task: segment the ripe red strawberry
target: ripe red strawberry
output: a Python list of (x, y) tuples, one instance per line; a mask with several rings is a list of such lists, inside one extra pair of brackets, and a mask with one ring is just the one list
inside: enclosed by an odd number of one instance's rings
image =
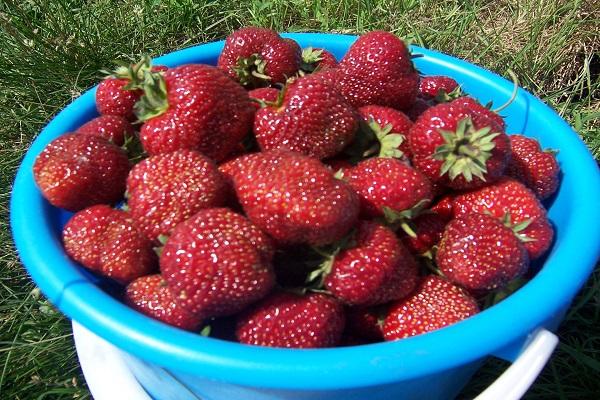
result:
[(459, 86), (457, 82), (453, 79), (447, 76), (426, 76), (421, 78), (419, 86), (419, 89), (422, 95), (426, 98), (435, 98), (439, 96), (447, 95), (451, 93), (456, 90)]
[(439, 214), (434, 212), (425, 212), (411, 221), (410, 226), (414, 234), (415, 235), (410, 235), (405, 232), (401, 232), (401, 238), (403, 243), (413, 254), (422, 255), (430, 251), (432, 247), (438, 244), (441, 239), (443, 233), (447, 222), (446, 219)]
[(452, 101), (453, 104), (462, 106), (467, 108), (473, 112), (488, 118), (500, 127), (504, 131), (506, 127), (504, 119), (498, 114), (487, 107), (483, 105), (473, 98), (468, 96), (461, 96)]
[(225, 45), (218, 59), (218, 67), (244, 86), (253, 87), (265, 86), (276, 83), (284, 83), (289, 78), (295, 75), (301, 66), (301, 50), (297, 43), (290, 39), (284, 39), (276, 32), (270, 29), (254, 27), (246, 27), (235, 31), (226, 38)]
[(141, 277), (133, 281), (127, 286), (125, 296), (127, 304), (138, 311), (150, 317), (171, 325), (185, 330), (194, 331), (198, 329), (203, 319), (185, 310), (182, 306), (177, 303), (175, 298), (169, 289), (168, 284), (160, 274), (155, 274)]
[(306, 243), (316, 245), (332, 243), (340, 239), (355, 225), (359, 209), (359, 198), (346, 183), (333, 177), (333, 172), (316, 159), (288, 151), (270, 151), (242, 156), (232, 162), (224, 172), (230, 174), (237, 196), (248, 218), (278, 242), (284, 244), (295, 244)]
[(413, 290), (418, 282), (418, 265), (410, 253), (389, 228), (374, 222), (362, 221), (358, 226), (351, 245), (343, 249), (325, 262), (323, 266), (324, 280), (324, 287), (335, 297), (344, 303), (352, 305), (369, 305), (382, 304), (405, 297)]
[(423, 280), (419, 287), (411, 296), (392, 305), (383, 327), (384, 337), (387, 341), (401, 339), (433, 331), (458, 322), (478, 313), (479, 309), (476, 301), (460, 288), (439, 277), (431, 275)]
[(161, 235), (168, 235), (177, 224), (185, 220), (203, 208), (217, 207), (223, 205), (227, 199), (227, 188), (225, 179), (218, 170), (217, 166), (207, 157), (198, 152), (187, 150), (180, 150), (175, 152), (150, 157), (135, 165), (131, 171), (127, 180), (128, 204), (131, 215), (141, 229), (149, 239), (156, 240)]
[(157, 258), (153, 250), (152, 243), (145, 238), (128, 214), (105, 205), (96, 205), (78, 212), (68, 221), (63, 230), (63, 241), (66, 253), (84, 266), (104, 276), (125, 284), (141, 276), (149, 274), (156, 270)]
[(318, 74), (300, 77), (286, 87), (281, 105), (270, 105), (257, 111), (254, 122), (254, 132), (258, 143), (262, 150), (284, 149), (294, 151), (320, 159), (335, 156), (352, 140), (358, 128), (359, 120), (356, 112), (334, 88), (327, 80)]
[(108, 140), (118, 146), (122, 146), (128, 137), (132, 137), (134, 133), (134, 129), (130, 122), (121, 116), (113, 115), (102, 115), (89, 121), (78, 128), (76, 133), (87, 135), (98, 136)]
[(239, 316), (236, 331), (236, 336), (240, 343), (273, 347), (302, 348), (319, 348), (336, 346), (339, 342), (344, 328), (345, 320), (344, 310), (340, 303), (330, 296), (320, 293), (309, 293), (302, 295), (284, 292), (279, 292), (268, 297)]
[(232, 315), (268, 294), (275, 282), (270, 256), (272, 250), (268, 242), (268, 238), (247, 220), (241, 216), (233, 216), (231, 211), (221, 210), (203, 210), (176, 226), (163, 248), (160, 260), (161, 273), (168, 283), (178, 302), (195, 315), (209, 317)]
[(486, 187), (454, 196), (453, 204), (454, 216), (461, 216), (473, 213), (480, 213), (489, 214), (502, 221), (508, 218), (511, 226), (515, 227), (519, 237), (525, 240), (524, 245), (532, 260), (538, 258), (548, 250), (553, 241), (553, 229), (547, 219), (546, 211), (533, 192), (519, 182), (511, 178), (504, 178), (499, 181)]
[[(370, 105), (359, 108), (359, 112), (364, 122), (368, 124), (375, 134), (380, 143), (379, 157), (410, 158), (411, 155), (408, 143), (407, 136), (412, 125), (412, 121), (402, 112), (389, 107)], [(399, 137), (392, 135), (401, 135)], [(396, 145), (399, 140), (400, 144)], [(400, 150), (401, 154), (396, 151)]]
[(348, 307), (346, 311), (346, 326), (345, 333), (353, 337), (365, 338), (371, 341), (381, 341), (383, 338), (383, 324), (388, 311), (387, 306), (379, 307)]
[(303, 73), (312, 73), (316, 71), (321, 71), (329, 69), (333, 69), (338, 67), (338, 63), (334, 55), (325, 49), (308, 47), (302, 50), (302, 63), (300, 68)]
[(454, 189), (466, 189), (484, 186), (500, 178), (503, 174), (510, 156), (510, 143), (508, 137), (500, 127), (492, 121), (484, 116), (452, 102), (439, 104), (425, 111), (412, 126), (409, 135), (409, 143), (413, 156), (413, 165), (434, 182), (438, 182)]
[(435, 213), (442, 217), (445, 222), (449, 222), (454, 216), (453, 204), (453, 200), (454, 196), (449, 194), (442, 197), (438, 200), (431, 206), (430, 210)]
[(446, 228), (436, 254), (436, 261), (439, 268), (449, 280), (470, 290), (490, 290), (505, 286), (509, 282), (525, 273), (529, 266), (529, 259), (525, 248), (514, 232), (492, 216), (483, 214), (470, 214), (457, 218), (450, 222)]
[(387, 209), (397, 212), (407, 211), (416, 207), (423, 208), (427, 206), (432, 199), (431, 186), (423, 174), (397, 159), (391, 158), (379, 158), (375, 157), (362, 161), (344, 174), (344, 178), (358, 194), (360, 198), (362, 215), (369, 217), (381, 216), (385, 214)]
[(509, 135), (511, 144), (512, 156), (507, 168), (507, 175), (519, 180), (535, 193), (539, 199), (543, 200), (551, 196), (558, 189), (560, 168), (556, 159), (555, 154), (551, 151), (542, 151), (539, 143), (537, 140), (520, 135)]
[(140, 139), (145, 151), (151, 155), (170, 152), (182, 149), (197, 150), (218, 162), (226, 158), (238, 145), (241, 140), (250, 132), (255, 109), (247, 93), (241, 86), (234, 82), (223, 72), (212, 66), (196, 64), (189, 64), (170, 69), (162, 75), (147, 75), (147, 80), (143, 87), (145, 92), (137, 106), (137, 115), (144, 122), (140, 131)]
[(252, 103), (256, 109), (261, 109), (261, 103), (267, 103), (265, 102), (275, 103), (277, 100), (280, 93), (279, 89), (269, 87), (260, 88), (254, 89), (249, 91), (248, 94), (251, 99), (258, 100)]
[(54, 206), (71, 211), (77, 211), (95, 204), (110, 204), (115, 203), (121, 199), (125, 190), (125, 181), (130, 168), (130, 164), (126, 154), (123, 150), (105, 139), (99, 137), (69, 133), (61, 136), (53, 140), (37, 157), (33, 169), (35, 181), (45, 198)]
[(360, 36), (357, 41), (353, 44), (340, 62), (339, 67), (336, 71), (337, 84), (340, 91), (347, 101), (356, 107), (374, 104), (400, 109), (410, 108), (418, 93), (419, 77), (415, 69), (408, 49), (403, 41), (392, 33), (381, 31), (373, 31)]

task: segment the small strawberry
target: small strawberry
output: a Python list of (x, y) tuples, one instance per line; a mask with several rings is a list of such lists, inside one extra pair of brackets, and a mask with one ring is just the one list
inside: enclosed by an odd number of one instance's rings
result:
[(132, 217), (150, 240), (157, 240), (160, 235), (168, 235), (177, 224), (185, 220), (203, 208), (216, 207), (223, 205), (227, 199), (227, 188), (225, 179), (218, 170), (217, 166), (207, 157), (198, 152), (187, 150), (180, 150), (176, 152), (152, 156), (135, 165), (131, 171), (127, 180), (128, 206)]
[(338, 301), (327, 295), (320, 293), (309, 293), (302, 295), (284, 292), (279, 292), (268, 297), (239, 316), (236, 329), (236, 335), (239, 342), (246, 344), (274, 347), (301, 348), (319, 348), (336, 346), (339, 342), (344, 328), (345, 318), (343, 307)]
[(484, 116), (452, 102), (439, 104), (425, 111), (412, 126), (409, 135), (409, 143), (413, 156), (413, 165), (434, 182), (438, 182), (454, 189), (469, 189), (483, 186), (500, 178), (503, 174), (510, 156), (510, 143), (508, 137), (500, 127), (492, 121)]
[(375, 104), (400, 109), (409, 108), (414, 102), (418, 92), (419, 78), (418, 74), (414, 67), (408, 48), (403, 41), (392, 33), (381, 31), (373, 31), (360, 36), (357, 41), (353, 44), (340, 62), (336, 74), (338, 88), (347, 101), (356, 107)]
[(419, 255), (423, 255), (431, 251), (432, 247), (436, 246), (441, 239), (447, 222), (446, 219), (439, 214), (434, 212), (424, 212), (412, 220), (409, 224), (413, 234), (412, 235), (405, 232), (401, 232), (401, 238), (404, 245), (414, 254)]
[(361, 203), (361, 214), (367, 217), (383, 216), (388, 208), (392, 212), (399, 213), (413, 209), (426, 207), (432, 199), (431, 186), (423, 174), (397, 159), (391, 158), (371, 158), (362, 161), (344, 174), (344, 178), (355, 191), (359, 194)]
[(140, 139), (144, 149), (148, 154), (153, 155), (175, 151), (181, 149), (197, 150), (217, 161), (224, 160), (238, 145), (241, 140), (250, 132), (255, 109), (246, 91), (231, 79), (222, 71), (212, 66), (197, 64), (189, 64), (170, 69), (162, 75), (154, 74), (147, 75), (143, 88), (145, 93), (136, 106), (136, 112), (140, 120), (144, 121), (140, 131)]
[(496, 289), (504, 286), (509, 282), (525, 273), (529, 266), (529, 260), (527, 252), (522, 243), (512, 230), (493, 217), (485, 214), (469, 214), (455, 219), (448, 224), (445, 230), (436, 254), (436, 261), (440, 270), (449, 280), (470, 290), (478, 291)]
[(346, 311), (346, 325), (345, 334), (354, 337), (364, 338), (373, 341), (379, 341), (383, 340), (383, 324), (388, 311), (386, 306), (378, 306), (376, 307), (348, 307)]
[(449, 194), (443, 196), (434, 203), (430, 208), (431, 211), (437, 214), (442, 217), (445, 222), (449, 222), (450, 220), (454, 218), (453, 201), (453, 195)]
[(300, 69), (303, 73), (308, 74), (317, 71), (321, 71), (329, 69), (333, 69), (338, 67), (338, 63), (334, 55), (325, 49), (308, 47), (302, 50), (302, 63)]
[(134, 132), (134, 128), (128, 120), (120, 116), (114, 115), (102, 115), (89, 121), (78, 128), (76, 133), (87, 135), (98, 136), (108, 140), (118, 146), (123, 146), (127, 138), (133, 137)]
[(511, 143), (512, 157), (507, 168), (507, 175), (519, 180), (537, 195), (539, 199), (543, 200), (551, 196), (557, 189), (559, 185), (559, 180), (560, 168), (556, 159), (555, 155), (552, 151), (542, 150), (537, 140), (520, 135), (509, 135)]
[(177, 303), (175, 298), (169, 289), (168, 284), (160, 274), (155, 274), (141, 277), (133, 281), (127, 286), (125, 296), (127, 304), (138, 311), (150, 317), (161, 321), (167, 324), (186, 330), (193, 331), (197, 330), (201, 323), (202, 319), (185, 310), (182, 306)]
[(533, 192), (519, 182), (511, 178), (504, 178), (499, 181), (486, 187), (457, 195), (453, 199), (454, 216), (461, 216), (473, 213), (488, 214), (510, 225), (524, 242), (525, 247), (529, 254), (530, 259), (534, 260), (542, 255), (549, 249), (554, 236), (553, 229), (548, 220), (546, 211)]
[(306, 243), (316, 245), (332, 243), (342, 238), (356, 222), (359, 209), (359, 200), (353, 190), (344, 182), (334, 178), (333, 172), (317, 160), (297, 153), (282, 151), (270, 151), (242, 156), (232, 162), (224, 172), (230, 174), (237, 196), (249, 219), (281, 244), (295, 244)]
[(259, 88), (248, 91), (248, 94), (251, 99), (255, 100), (253, 103), (257, 110), (261, 108), (261, 106), (265, 106), (269, 103), (275, 103), (279, 96), (280, 92), (278, 89), (270, 87), (265, 87), (263, 88)]
[(419, 86), (420, 93), (426, 98), (431, 98), (433, 99), (446, 96), (456, 91), (459, 87), (458, 83), (453, 79), (447, 76), (426, 76), (421, 78)]
[(33, 169), (35, 181), (45, 198), (54, 206), (71, 211), (77, 211), (96, 204), (113, 204), (121, 199), (125, 190), (125, 181), (130, 168), (130, 164), (126, 154), (123, 150), (105, 139), (99, 137), (69, 133), (55, 139), (37, 156)]
[(487, 118), (492, 121), (503, 130), (505, 130), (506, 126), (504, 119), (498, 114), (494, 111), (478, 102), (477, 100), (471, 97), (467, 96), (461, 96), (452, 101), (453, 104), (462, 106), (467, 108), (473, 112), (477, 114), (481, 115)]
[(218, 59), (218, 67), (244, 86), (252, 88), (278, 83), (285, 83), (287, 79), (295, 75), (301, 66), (301, 50), (298, 44), (290, 39), (284, 39), (276, 32), (270, 29), (254, 27), (246, 27), (235, 31), (226, 38), (224, 48)]
[(431, 275), (424, 279), (415, 292), (409, 297), (393, 304), (383, 326), (384, 339), (388, 341), (402, 339), (436, 330), (473, 316), (479, 312), (477, 302), (462, 289), (439, 277)]
[[(359, 108), (360, 115), (365, 123), (367, 123), (374, 133), (379, 142), (379, 157), (409, 158), (411, 154), (407, 138), (412, 122), (405, 114), (400, 111), (387, 107), (374, 105), (370, 105)], [(400, 141), (400, 144), (395, 144)]]
[(322, 79), (318, 74), (298, 78), (284, 89), (284, 94), (280, 104), (267, 106), (257, 111), (254, 122), (254, 132), (258, 143), (262, 150), (284, 149), (294, 151), (320, 159), (335, 156), (352, 140), (358, 128), (359, 120), (356, 112), (334, 88), (326, 79)]
[(105, 205), (96, 205), (78, 212), (68, 221), (63, 230), (63, 241), (66, 253), (84, 266), (104, 276), (125, 284), (141, 276), (149, 274), (156, 270), (157, 258), (153, 250), (152, 243), (145, 238), (128, 214)]
[(271, 262), (272, 250), (265, 235), (242, 216), (233, 216), (231, 211), (221, 210), (203, 210), (176, 226), (163, 247), (160, 259), (161, 274), (167, 281), (178, 302), (195, 315), (207, 318), (234, 314), (268, 294), (275, 282)]

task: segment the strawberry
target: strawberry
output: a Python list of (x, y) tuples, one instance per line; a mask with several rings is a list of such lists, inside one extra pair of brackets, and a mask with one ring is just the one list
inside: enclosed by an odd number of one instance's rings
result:
[(366, 218), (385, 215), (387, 210), (398, 213), (417, 208), (423, 208), (428, 205), (432, 198), (431, 185), (425, 176), (416, 170), (397, 159), (391, 158), (372, 158), (362, 161), (343, 175), (349, 184), (359, 194), (361, 205), (361, 212)]
[(304, 74), (312, 73), (316, 71), (321, 71), (329, 69), (333, 69), (338, 67), (338, 63), (334, 55), (325, 49), (308, 47), (302, 50), (302, 63), (300, 69)]
[(254, 27), (246, 27), (235, 31), (226, 38), (224, 48), (218, 59), (218, 67), (244, 86), (252, 88), (278, 83), (285, 83), (287, 79), (295, 75), (301, 66), (301, 50), (297, 43), (290, 39), (284, 39), (276, 32), (270, 29)]
[(492, 121), (503, 130), (505, 130), (506, 126), (504, 119), (500, 115), (493, 111), (489, 108), (483, 105), (473, 98), (468, 96), (461, 96), (452, 101), (453, 104), (462, 106), (467, 108), (473, 112), (488, 118), (488, 119)]
[(430, 208), (431, 211), (439, 215), (445, 222), (449, 222), (454, 216), (453, 204), (453, 200), (454, 196), (450, 194), (446, 194), (435, 202)]
[(266, 106), (265, 102), (266, 103), (275, 103), (279, 96), (280, 92), (277, 88), (265, 87), (263, 88), (259, 88), (251, 90), (248, 93), (249, 97), (254, 100), (253, 104), (257, 110), (261, 108), (261, 106)]
[(410, 107), (403, 109), (403, 111), (413, 122), (417, 120), (419, 116), (425, 112), (428, 109), (436, 105), (435, 101), (432, 99), (428, 99), (419, 94), (416, 98), (414, 102)]
[[(380, 143), (379, 150), (379, 157), (410, 158), (411, 153), (408, 144), (407, 136), (412, 125), (412, 121), (402, 112), (388, 107), (373, 105), (370, 105), (359, 108), (358, 110), (364, 122), (368, 124), (375, 134)], [(399, 146), (395, 142), (400, 142)]]
[(330, 296), (320, 293), (309, 293), (302, 295), (284, 292), (279, 292), (268, 297), (239, 316), (236, 329), (236, 336), (240, 343), (273, 347), (302, 348), (319, 348), (336, 346), (339, 342), (344, 328), (345, 318), (343, 307), (339, 302)]
[(295, 244), (306, 243), (316, 245), (332, 243), (342, 238), (355, 224), (359, 209), (359, 200), (353, 190), (344, 182), (334, 178), (333, 172), (317, 160), (297, 153), (282, 151), (270, 151), (242, 156), (232, 162), (224, 172), (229, 173), (238, 198), (249, 219), (281, 244)]
[(436, 254), (436, 262), (441, 272), (453, 282), (471, 290), (490, 290), (505, 286), (510, 281), (524, 274), (529, 266), (529, 260), (527, 252), (522, 243), (512, 230), (490, 215), (480, 214), (469, 214), (450, 221), (446, 228)]
[(419, 90), (422, 95), (426, 98), (430, 98), (434, 99), (448, 95), (460, 88), (459, 87), (458, 83), (453, 79), (447, 76), (426, 76), (421, 78), (419, 86)]
[(346, 311), (346, 325), (345, 334), (355, 337), (364, 338), (373, 341), (381, 341), (383, 338), (383, 323), (387, 314), (387, 306), (367, 307), (362, 307), (348, 307)]
[(269, 239), (245, 218), (225, 209), (203, 210), (175, 227), (163, 248), (160, 259), (161, 273), (168, 283), (178, 302), (193, 314), (204, 318), (231, 315), (236, 313), (268, 294), (275, 282), (271, 262), (272, 250), (269, 243)]
[(410, 227), (412, 230), (412, 235), (405, 232), (400, 233), (403, 244), (414, 254), (419, 255), (427, 254), (427, 252), (431, 251), (432, 247), (437, 245), (441, 239), (447, 222), (444, 217), (434, 212), (425, 212), (411, 220)]
[(557, 190), (559, 183), (560, 168), (556, 159), (555, 154), (551, 151), (542, 151), (539, 143), (537, 140), (520, 135), (511, 135), (510, 138), (512, 153), (512, 157), (507, 168), (507, 175), (519, 180), (535, 193), (539, 199), (543, 200), (549, 197)]
[(150, 155), (172, 152), (181, 149), (197, 150), (217, 161), (223, 160), (237, 147), (239, 143), (250, 131), (255, 109), (246, 91), (220, 70), (212, 66), (196, 64), (189, 64), (170, 69), (162, 75), (152, 74), (148, 75), (143, 87), (145, 93), (136, 106), (136, 112), (140, 120), (144, 121), (140, 131), (140, 139), (144, 149)]
[(338, 88), (347, 101), (356, 107), (375, 104), (400, 109), (409, 108), (413, 103), (417, 95), (419, 82), (419, 76), (413, 65), (409, 51), (404, 42), (392, 33), (381, 31), (373, 31), (360, 36), (357, 41), (353, 44), (340, 62), (336, 74)]
[(202, 319), (189, 312), (176, 302), (176, 300), (169, 288), (167, 283), (160, 274), (155, 274), (141, 277), (133, 281), (127, 286), (125, 296), (126, 302), (129, 306), (150, 317), (179, 328), (186, 330), (193, 331), (197, 330), (201, 323)]
[(383, 329), (384, 339), (388, 341), (401, 339), (433, 331), (455, 323), (470, 317), (478, 313), (479, 309), (476, 301), (463, 290), (438, 276), (430, 275), (423, 280), (415, 292), (409, 297), (393, 304), (384, 322)]
[(511, 178), (504, 178), (499, 181), (486, 187), (454, 196), (453, 204), (454, 216), (461, 216), (473, 213), (489, 214), (500, 220), (505, 222), (512, 227), (523, 241), (531, 260), (538, 258), (548, 250), (553, 240), (553, 229), (547, 218), (546, 211), (533, 192), (519, 182)]
[(363, 221), (358, 224), (357, 231), (350, 246), (342, 249), (336, 254), (326, 260), (322, 268), (324, 275), (324, 287), (335, 297), (346, 304), (355, 305), (370, 305), (381, 304), (400, 299), (410, 293), (418, 282), (418, 265), (409, 252), (390, 229), (382, 225), (372, 222)]
[(124, 150), (100, 137), (70, 133), (61, 136), (51, 141), (36, 158), (33, 169), (35, 181), (45, 198), (54, 206), (71, 211), (77, 211), (96, 204), (110, 204), (115, 203), (121, 199), (125, 190), (125, 181), (131, 165)]
[(87, 135), (98, 136), (108, 140), (118, 146), (122, 146), (126, 140), (134, 135), (134, 128), (128, 120), (120, 116), (114, 115), (101, 115), (101, 116), (94, 118), (81, 126), (77, 129), (76, 133)]
[(465, 107), (457, 105), (452, 102), (439, 104), (425, 111), (412, 126), (408, 138), (413, 157), (413, 165), (434, 182), (438, 182), (454, 189), (469, 189), (483, 186), (500, 178), (503, 174), (510, 156), (510, 145), (508, 137), (498, 125), (484, 116), (471, 111)]
[(108, 277), (125, 284), (141, 276), (149, 274), (156, 270), (157, 260), (156, 255), (153, 250), (152, 243), (145, 238), (128, 214), (105, 205), (96, 205), (78, 212), (68, 221), (63, 230), (63, 241), (66, 253), (77, 262), (103, 276)]
[(317, 74), (298, 78), (285, 88), (281, 104), (267, 106), (257, 111), (254, 122), (254, 132), (258, 143), (262, 150), (284, 149), (294, 151), (320, 159), (335, 156), (352, 140), (358, 128), (358, 116), (356, 112), (334, 88), (327, 80)]
[(177, 224), (185, 220), (203, 208), (216, 207), (223, 205), (227, 199), (227, 188), (225, 179), (218, 170), (217, 166), (207, 157), (198, 152), (190, 150), (180, 150), (176, 152), (152, 156), (135, 165), (131, 171), (127, 180), (128, 206), (132, 217), (148, 238), (156, 241), (160, 235), (168, 235)]

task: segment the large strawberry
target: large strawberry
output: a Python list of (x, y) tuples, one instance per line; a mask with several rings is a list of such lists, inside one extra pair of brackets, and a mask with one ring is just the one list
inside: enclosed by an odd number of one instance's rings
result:
[(509, 282), (525, 273), (529, 266), (529, 260), (527, 252), (522, 243), (512, 230), (493, 217), (485, 214), (470, 214), (457, 218), (450, 222), (446, 228), (436, 254), (437, 265), (441, 272), (453, 282), (470, 290), (479, 291), (496, 289), (504, 286)]
[(78, 212), (68, 221), (63, 230), (63, 241), (66, 253), (84, 266), (100, 274), (125, 284), (141, 276), (149, 274), (156, 270), (157, 259), (151, 242), (145, 238), (128, 214), (105, 205), (96, 205)]
[(316, 159), (296, 153), (284, 151), (270, 151), (246, 155), (230, 162), (227, 169), (222, 169), (232, 180), (237, 196), (249, 219), (280, 243), (290, 244), (307, 243), (317, 245), (332, 243), (342, 238), (355, 224), (359, 209), (359, 200), (353, 190), (344, 182), (334, 178), (333, 172)]
[(344, 329), (345, 317), (342, 305), (332, 297), (321, 293), (309, 293), (302, 295), (284, 292), (279, 292), (268, 297), (240, 315), (237, 322), (236, 337), (241, 343), (262, 346), (296, 348), (311, 348), (332, 347), (337, 345)]
[(359, 112), (363, 120), (374, 133), (379, 143), (379, 157), (410, 158), (411, 155), (408, 143), (407, 136), (412, 125), (412, 121), (402, 112), (389, 107), (370, 105), (359, 108)]
[(258, 143), (262, 150), (283, 149), (294, 151), (320, 159), (334, 156), (342, 150), (347, 144), (351, 142), (358, 127), (359, 118), (356, 112), (334, 88), (326, 79), (322, 79), (318, 74), (298, 78), (287, 86), (280, 104), (270, 105), (257, 111), (254, 123), (254, 131)]
[(520, 135), (511, 135), (510, 138), (512, 153), (512, 157), (507, 169), (507, 175), (519, 180), (535, 193), (537, 197), (543, 200), (551, 196), (557, 189), (559, 185), (559, 179), (560, 169), (555, 155), (552, 151), (542, 150), (537, 140)]
[(227, 199), (227, 185), (225, 179), (218, 170), (213, 161), (198, 152), (190, 150), (181, 150), (171, 153), (152, 156), (138, 163), (131, 171), (127, 180), (128, 204), (131, 215), (146, 235), (153, 240), (157, 240), (160, 235), (168, 235), (177, 224), (185, 220), (203, 208), (216, 207), (223, 205)]
[(144, 122), (140, 131), (140, 138), (145, 151), (151, 155), (170, 152), (181, 149), (198, 150), (217, 161), (225, 159), (238, 145), (241, 140), (250, 132), (255, 109), (247, 93), (241, 86), (234, 82), (222, 71), (212, 66), (197, 64), (189, 64), (170, 69), (163, 74), (146, 74), (147, 79), (143, 87), (145, 93), (136, 106), (138, 117)]
[(290, 39), (284, 39), (276, 32), (270, 29), (254, 27), (246, 27), (235, 31), (226, 38), (224, 48), (218, 59), (218, 67), (243, 85), (250, 87), (258, 87), (276, 83), (283, 83), (298, 72), (301, 64), (301, 50), (297, 43)]
[(355, 107), (360, 107), (373, 104), (387, 106), (394, 108), (401, 109), (410, 107), (418, 94), (419, 76), (415, 69), (408, 49), (403, 41), (392, 33), (381, 31), (373, 31), (360, 36), (357, 41), (353, 44), (339, 64), (336, 74), (338, 88), (344, 97)]
[(126, 288), (125, 299), (128, 304), (139, 312), (173, 326), (183, 329), (193, 331), (200, 326), (202, 319), (186, 310), (177, 302), (166, 281), (160, 274), (155, 274), (141, 277), (131, 282)]
[(478, 313), (479, 309), (476, 301), (462, 289), (439, 277), (431, 275), (425, 278), (415, 292), (407, 298), (393, 304), (384, 322), (383, 331), (385, 340), (397, 340), (433, 331), (458, 322)]
[(537, 259), (548, 250), (553, 240), (553, 229), (547, 218), (546, 211), (533, 192), (519, 182), (511, 178), (504, 178), (491, 185), (455, 196), (453, 200), (453, 208), (455, 217), (473, 213), (489, 214), (513, 228), (518, 235), (522, 239), (531, 259)]
[(131, 123), (126, 119), (120, 116), (114, 115), (102, 115), (89, 121), (78, 128), (76, 133), (102, 137), (108, 140), (118, 146), (122, 146), (128, 138), (132, 137), (134, 133), (134, 129)]
[(503, 174), (510, 156), (510, 142), (503, 129), (494, 122), (483, 115), (476, 113), (465, 107), (452, 103), (439, 104), (425, 111), (412, 126), (409, 135), (409, 143), (413, 156), (412, 160), (415, 167), (421, 171), (434, 182), (438, 182), (455, 189), (465, 189), (483, 186), (500, 178)]
[(178, 302), (195, 315), (205, 318), (235, 314), (266, 295), (274, 285), (274, 275), (271, 264), (272, 251), (264, 234), (241, 216), (233, 216), (231, 211), (222, 210), (203, 210), (176, 226), (163, 248), (160, 259), (161, 273), (168, 283)]
[(71, 133), (63, 135), (53, 140), (36, 158), (33, 169), (34, 178), (43, 195), (52, 205), (71, 211), (77, 211), (95, 204), (110, 204), (115, 203), (121, 199), (125, 190), (125, 183), (130, 166), (126, 153), (120, 148), (103, 138), (92, 136), (75, 134)]

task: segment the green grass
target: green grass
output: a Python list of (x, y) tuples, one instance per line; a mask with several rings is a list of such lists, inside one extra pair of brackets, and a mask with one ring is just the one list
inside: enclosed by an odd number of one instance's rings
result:
[[(47, 399), (90, 398), (77, 363), (68, 322), (45, 301), (34, 288), (18, 260), (11, 241), (8, 223), (8, 204), (12, 180), (23, 153), (47, 121), (71, 100), (98, 81), (100, 68), (111, 67), (114, 59), (135, 59), (144, 52), (154, 56), (176, 49), (225, 37), (232, 30), (245, 25), (260, 25), (283, 31), (318, 31), (356, 33), (377, 29), (389, 30), (417, 44), (453, 54), (502, 74), (510, 67), (520, 76), (521, 84), (551, 105), (576, 128), (596, 157), (600, 157), (600, 16), (592, 1), (561, 0), (480, 1), (450, 1), (282, 0), (244, 2), (234, 1), (68, 1), (4, 0), (0, 7), (0, 211), (0, 399)], [(596, 272), (576, 300), (559, 332), (561, 343), (550, 363), (527, 395), (531, 399), (595, 399), (600, 391), (600, 273)], [(470, 398), (491, 382), (508, 364), (491, 359), (460, 396)]]

